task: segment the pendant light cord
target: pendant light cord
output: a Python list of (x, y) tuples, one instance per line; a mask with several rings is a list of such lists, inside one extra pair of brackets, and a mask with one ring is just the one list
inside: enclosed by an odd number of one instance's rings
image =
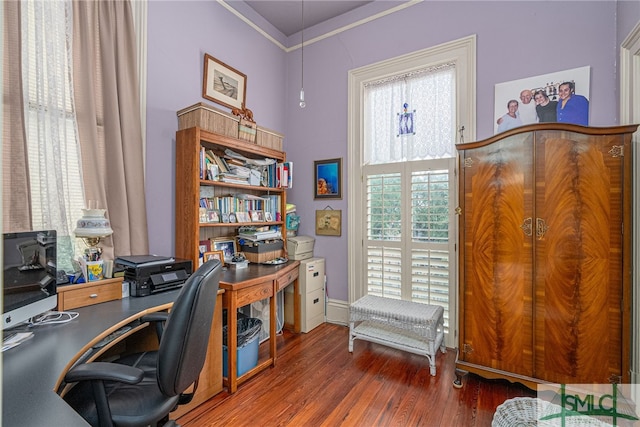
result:
[(305, 28), (304, 21), (304, 0), (301, 0), (301, 20), (302, 22), (301, 37), (301, 83), (300, 100), (299, 104), (300, 108), (304, 108), (306, 105), (304, 98), (304, 26)]

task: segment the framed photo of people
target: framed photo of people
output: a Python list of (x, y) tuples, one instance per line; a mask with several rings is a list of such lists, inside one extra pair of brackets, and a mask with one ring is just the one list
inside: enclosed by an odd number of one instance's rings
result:
[(224, 259), (231, 260), (234, 255), (237, 251), (236, 241), (232, 236), (227, 238), (218, 238), (212, 241), (213, 246), (212, 249), (214, 251), (223, 251)]
[(495, 85), (494, 122), (494, 133), (500, 133), (521, 126), (537, 123), (554, 122), (575, 124), (585, 126), (589, 126), (590, 66), (511, 81)]

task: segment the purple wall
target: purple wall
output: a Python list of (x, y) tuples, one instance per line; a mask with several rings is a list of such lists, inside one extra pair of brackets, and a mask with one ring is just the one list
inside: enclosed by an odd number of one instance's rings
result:
[(283, 94), (286, 90), (286, 54), (263, 36), (214, 1), (178, 1), (150, 0), (148, 7), (148, 56), (146, 189), (150, 251), (157, 254), (174, 255), (175, 217), (175, 133), (178, 127), (177, 111), (200, 102), (205, 102), (223, 110), (227, 109), (202, 98), (202, 93), (204, 54), (207, 53), (247, 75), (247, 85), (246, 106), (252, 110), (259, 125), (282, 132), (285, 128), (285, 120)]
[[(305, 47), (305, 93), (307, 107), (303, 110), (298, 107), (300, 84), (300, 49), (287, 54), (217, 3), (152, 0), (149, 5), (149, 58), (147, 134), (147, 192), (149, 212), (150, 247), (154, 253), (173, 254), (174, 236), (174, 151), (177, 110), (201, 101), (202, 57), (207, 52), (248, 75), (247, 104), (253, 111), (258, 124), (284, 133), (288, 159), (295, 162), (295, 186), (288, 193), (288, 200), (296, 204), (302, 219), (300, 234), (314, 236), (315, 210), (330, 207), (342, 210), (343, 228), (341, 237), (316, 236), (315, 255), (327, 258), (328, 295), (334, 299), (347, 301), (347, 182), (350, 177), (347, 169), (347, 74), (349, 70), (470, 35), (477, 34), (477, 138), (485, 138), (492, 134), (494, 84), (589, 65), (591, 69), (591, 124), (595, 126), (615, 125), (618, 117), (617, 47), (620, 35), (616, 26), (617, 12), (638, 13), (636, 2), (619, 5), (612, 1), (424, 2)], [(343, 200), (313, 201), (313, 160), (343, 157)], [(343, 25), (346, 18), (353, 22), (367, 15), (366, 6), (336, 20), (304, 31), (307, 40)], [(640, 16), (634, 19), (624, 18), (629, 32)], [(300, 35), (293, 35), (287, 45), (299, 43)], [(380, 8), (378, 1), (370, 7)]]

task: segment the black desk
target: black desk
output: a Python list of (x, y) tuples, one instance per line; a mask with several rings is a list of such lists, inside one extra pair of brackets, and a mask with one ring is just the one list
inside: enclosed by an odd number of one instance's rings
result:
[(79, 313), (79, 317), (69, 323), (34, 327), (34, 336), (16, 347), (2, 353), (3, 362), (2, 371), (3, 382), (2, 397), (3, 401), (2, 416), (2, 427), (40, 427), (63, 426), (68, 427), (89, 425), (53, 390), (57, 381), (67, 365), (83, 348), (100, 334), (122, 321), (147, 310), (173, 302), (178, 295), (179, 289), (166, 292), (139, 298), (131, 297), (73, 310)]

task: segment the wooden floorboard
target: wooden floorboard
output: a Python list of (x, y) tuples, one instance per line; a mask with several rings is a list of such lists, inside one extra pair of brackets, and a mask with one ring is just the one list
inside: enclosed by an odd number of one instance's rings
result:
[[(184, 427), (231, 426), (447, 426), (489, 427), (496, 407), (506, 399), (518, 396), (534, 396), (534, 392), (520, 385), (500, 380), (485, 380), (473, 375), (466, 375), (463, 389), (457, 389), (452, 386), (455, 368), (455, 350), (437, 354), (437, 376), (431, 376), (428, 361), (425, 357), (359, 340), (355, 340), (353, 353), (348, 353), (348, 327), (326, 323), (306, 334), (293, 334), (287, 331), (277, 337), (278, 355), (276, 365), (239, 386), (237, 392), (231, 395), (224, 391), (177, 420)], [(263, 342), (259, 351), (266, 352), (268, 347)]]

